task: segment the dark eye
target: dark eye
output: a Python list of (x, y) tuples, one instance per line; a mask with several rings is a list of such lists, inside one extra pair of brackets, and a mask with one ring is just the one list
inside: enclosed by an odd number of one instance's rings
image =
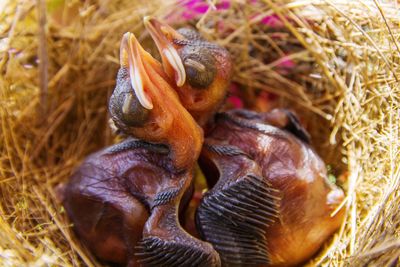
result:
[(201, 47), (187, 46), (182, 50), (182, 54), (183, 62), (185, 68), (187, 81), (192, 87), (200, 89), (208, 87), (214, 80), (216, 73), (215, 59), (207, 48)]
[(132, 127), (139, 127), (143, 125), (147, 120), (149, 116), (150, 111), (142, 106), (138, 100), (131, 86), (128, 73), (126, 69), (121, 68), (118, 74), (116, 86), (112, 95), (110, 99), (109, 108), (111, 118), (113, 119), (117, 127), (125, 126)]

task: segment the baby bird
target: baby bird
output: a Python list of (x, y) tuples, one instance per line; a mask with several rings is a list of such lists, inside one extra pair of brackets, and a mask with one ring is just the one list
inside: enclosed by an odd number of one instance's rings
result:
[(194, 165), (199, 155), (203, 141), (202, 130), (180, 103), (177, 94), (169, 85), (161, 65), (142, 48), (132, 33), (126, 33), (122, 39), (120, 53), (121, 68), (118, 73), (116, 86), (109, 102), (109, 113), (117, 128), (126, 135), (134, 137), (89, 156), (75, 172), (63, 190), (63, 203), (68, 214), (75, 226), (75, 230), (82, 240), (100, 259), (129, 266), (220, 266), (220, 258), (210, 244), (194, 238), (183, 230), (178, 221), (179, 210), (189, 199)]
[(327, 180), (325, 164), (309, 146), (309, 135), (300, 124), (294, 114), (286, 110), (277, 110), (267, 113), (258, 113), (245, 110), (234, 110), (213, 116), (225, 100), (232, 70), (232, 63), (228, 53), (225, 49), (202, 39), (196, 31), (185, 29), (176, 31), (168, 25), (153, 18), (145, 18), (144, 22), (159, 50), (166, 73), (176, 81), (176, 90), (183, 105), (203, 128), (209, 122), (200, 161), (203, 172), (208, 180), (211, 190), (205, 194), (197, 211), (196, 223), (202, 237), (213, 245), (220, 255), (223, 266), (291, 266), (301, 263), (313, 255), (321, 245), (340, 225), (343, 215), (342, 211), (331, 217), (331, 215), (343, 198), (343, 191)]
[[(201, 235), (219, 252), (223, 266), (293, 266), (301, 263), (310, 258), (330, 235), (340, 226), (343, 218), (343, 211), (331, 216), (344, 198), (343, 191), (328, 181), (325, 165), (308, 143), (308, 133), (302, 128), (294, 114), (286, 110), (275, 110), (269, 113), (258, 113), (245, 110), (233, 110), (216, 115), (216, 124), (207, 136), (201, 157), (203, 171), (208, 178), (211, 184), (215, 183), (214, 187), (204, 195), (197, 212), (197, 222)], [(261, 171), (261, 176), (255, 175), (242, 163), (236, 163), (239, 158), (256, 162)]]

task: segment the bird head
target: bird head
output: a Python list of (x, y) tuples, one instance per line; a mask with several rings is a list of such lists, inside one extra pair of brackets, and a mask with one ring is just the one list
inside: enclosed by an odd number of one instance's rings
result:
[(176, 168), (183, 168), (192, 164), (197, 158), (200, 152), (203, 139), (202, 129), (198, 126), (192, 117), (182, 105), (176, 92), (170, 85), (160, 63), (144, 50), (132, 33), (126, 33), (123, 37), (120, 49), (120, 68), (117, 77), (116, 86), (110, 98), (109, 105), (109, 110), (111, 118), (118, 129), (122, 132), (130, 136), (149, 142), (166, 144), (170, 149), (172, 159)]
[(203, 126), (224, 102), (227, 94), (227, 89), (230, 82), (232, 70), (232, 64), (230, 56), (227, 50), (223, 47), (205, 40), (194, 29), (184, 28), (177, 30), (162, 22), (154, 18), (144, 17), (144, 24), (155, 42), (161, 56), (163, 67), (167, 75), (174, 80), (176, 86), (176, 90), (184, 107), (188, 110), (199, 124)]

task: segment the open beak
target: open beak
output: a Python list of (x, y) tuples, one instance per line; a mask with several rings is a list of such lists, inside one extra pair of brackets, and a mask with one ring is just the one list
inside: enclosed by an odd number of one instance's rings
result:
[(144, 67), (143, 63), (142, 58), (144, 58), (144, 53), (146, 53), (132, 33), (126, 32), (123, 37), (120, 48), (120, 61), (121, 67), (126, 67), (129, 71), (129, 77), (131, 85), (138, 100), (143, 107), (150, 110), (153, 109), (153, 104), (151, 99), (147, 91), (146, 92), (145, 84), (149, 82), (149, 78)]
[(186, 72), (182, 60), (173, 44), (173, 40), (184, 40), (185, 38), (171, 27), (166, 24), (148, 16), (144, 17), (144, 24), (147, 29), (155, 42), (160, 53), (166, 70), (168, 73), (168, 68), (172, 68), (176, 84), (179, 87), (183, 86), (186, 80)]

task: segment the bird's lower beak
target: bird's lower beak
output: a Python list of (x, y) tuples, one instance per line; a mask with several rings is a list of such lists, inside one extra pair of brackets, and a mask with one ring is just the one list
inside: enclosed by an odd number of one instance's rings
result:
[(186, 72), (181, 58), (174, 44), (174, 40), (181, 40), (185, 39), (184, 37), (168, 25), (148, 16), (144, 18), (144, 24), (147, 29), (152, 37), (160, 53), (166, 72), (173, 75), (177, 86), (182, 87), (186, 80)]

